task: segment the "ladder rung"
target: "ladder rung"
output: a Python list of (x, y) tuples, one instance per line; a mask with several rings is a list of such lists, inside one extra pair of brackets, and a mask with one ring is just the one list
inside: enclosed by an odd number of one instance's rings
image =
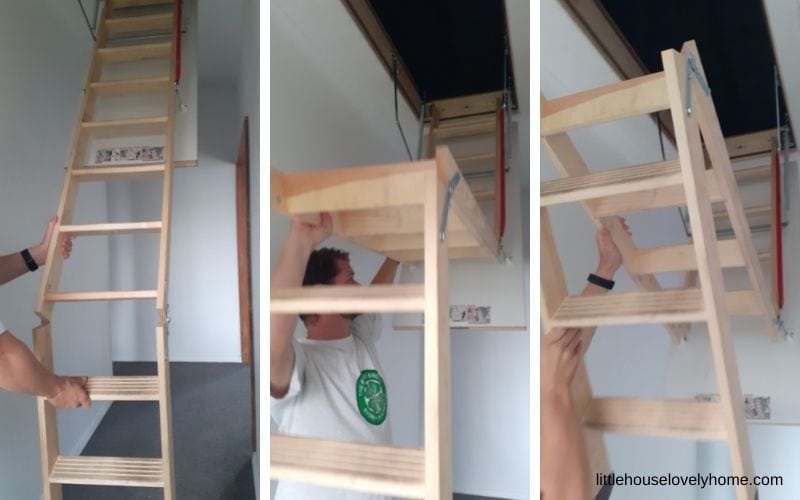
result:
[(487, 153), (485, 154), (480, 154), (458, 157), (455, 158), (456, 161), (460, 169), (461, 169), (462, 164), (473, 163), (484, 163), (494, 162), (496, 158), (496, 153)]
[[(448, 259), (479, 259), (495, 258), (495, 256), (491, 255), (482, 247), (477, 246), (470, 246), (466, 247), (460, 247), (448, 248)], [(399, 262), (420, 262), (424, 260), (424, 249), (417, 249), (415, 250), (388, 250), (382, 253), (387, 257)]]
[[(689, 271), (698, 269), (694, 246), (689, 244), (675, 246), (639, 249), (629, 264), (629, 269), (633, 274), (638, 275), (679, 271)], [(717, 242), (718, 251), (722, 268), (744, 267), (745, 263), (737, 240), (722, 240)]]
[(71, 292), (51, 293), (45, 294), (45, 301), (50, 302), (64, 302), (87, 301), (122, 300), (153, 299), (157, 298), (157, 290), (137, 290), (135, 291), (111, 291), (89, 292)]
[(663, 110), (670, 108), (665, 77), (663, 72), (659, 72), (564, 97), (542, 102), (541, 109), (541, 136), (546, 136), (573, 129)]
[(734, 170), (734, 174), (737, 181), (741, 182), (761, 178), (769, 177), (772, 172), (772, 165), (762, 165), (751, 167), (738, 169)]
[(171, 82), (168, 76), (124, 80), (106, 81), (94, 82), (90, 84), (90, 90), (96, 96), (111, 96), (165, 92), (171, 90)]
[(134, 7), (139, 7), (161, 5), (165, 5), (172, 4), (174, 0), (114, 0), (113, 4), (115, 9)]
[(552, 326), (561, 327), (578, 327), (648, 323), (676, 323), (697, 322), (705, 319), (703, 300), (699, 289), (682, 289), (647, 292), (636, 292), (620, 293), (597, 296), (571, 296), (566, 298), (558, 309), (552, 321)]
[(270, 302), (271, 313), (359, 313), (382, 312), (422, 312), (425, 306), (423, 285), (413, 284), (403, 284), (401, 285), (383, 285), (361, 286), (350, 285), (328, 286), (300, 287), (272, 290)]
[[(597, 217), (604, 217), (625, 214), (645, 210), (674, 207), (686, 205), (685, 188), (681, 185), (654, 188), (649, 190), (599, 198), (592, 201), (592, 212)], [(724, 201), (719, 189), (717, 179), (713, 170), (706, 170), (706, 182), (708, 197), (711, 202)]]
[(59, 228), (60, 233), (78, 236), (87, 235), (106, 235), (119, 234), (142, 233), (152, 233), (159, 232), (162, 227), (162, 221), (147, 221), (145, 222), (111, 223), (80, 225), (64, 225)]
[(146, 165), (126, 166), (122, 166), (116, 165), (112, 167), (89, 167), (77, 168), (72, 170), (72, 175), (75, 180), (88, 182), (93, 181), (103, 181), (118, 180), (134, 178), (158, 178), (163, 176), (165, 168), (165, 164), (144, 164)]
[(688, 400), (650, 400), (627, 398), (595, 398), (589, 403), (584, 416), (584, 425), (602, 431), (649, 436), (709, 440), (719, 440), (727, 438), (719, 403)]
[(106, 47), (97, 49), (97, 56), (102, 63), (126, 62), (150, 59), (157, 59), (170, 58), (172, 51), (172, 42), (162, 42), (164, 43), (145, 44), (117, 47)]
[(416, 449), (341, 442), (318, 439), (272, 435), (270, 443), (270, 479), (297, 481), (325, 486), (372, 493), (417, 498), (425, 497), (425, 458), (423, 449)]
[(110, 36), (123, 34), (138, 33), (167, 32), (171, 32), (173, 25), (173, 13), (168, 13), (148, 15), (111, 18), (105, 20), (107, 32)]
[(94, 137), (107, 137), (135, 135), (165, 134), (168, 121), (168, 117), (154, 117), (150, 118), (144, 118), (117, 120), (110, 120), (90, 122), (83, 122), (80, 127), (84, 132)]
[(164, 487), (163, 472), (163, 462), (161, 458), (132, 458), (110, 457), (62, 456), (58, 456), (50, 474), (50, 482), (58, 484), (76, 484), (80, 485), (158, 487)]
[(473, 194), (476, 201), (481, 202), (494, 200), (496, 195), (494, 189), (490, 189), (488, 190), (478, 191), (474, 191)]
[(159, 400), (159, 380), (157, 376), (113, 376), (111, 377), (89, 377), (87, 388), (91, 398), (94, 401), (155, 401)]
[[(769, 205), (761, 205), (759, 206), (754, 206), (748, 207), (744, 209), (745, 216), (749, 217), (753, 217), (768, 216), (772, 213), (772, 207)], [(721, 211), (719, 212), (714, 212), (714, 217), (719, 220), (723, 220), (729, 218), (727, 211)]]
[(449, 138), (475, 135), (493, 133), (496, 131), (496, 118), (494, 114), (489, 115), (483, 115), (476, 117), (454, 119), (448, 122), (441, 122), (439, 126), (433, 129), (433, 135), (437, 140)]
[(540, 191), (541, 205), (544, 206), (636, 192), (682, 184), (682, 175), (679, 161), (666, 161), (605, 171), (577, 177), (569, 177), (541, 183)]

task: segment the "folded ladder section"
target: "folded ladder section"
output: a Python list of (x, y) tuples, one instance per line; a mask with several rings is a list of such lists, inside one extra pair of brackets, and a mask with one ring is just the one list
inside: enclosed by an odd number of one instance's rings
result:
[[(35, 309), (43, 324), (34, 329), (34, 352), (45, 366), (52, 369), (53, 361), (51, 321), (54, 303), (123, 300), (154, 300), (159, 321), (155, 329), (157, 372), (154, 376), (89, 376), (87, 388), (93, 401), (151, 401), (158, 404), (162, 455), (157, 458), (65, 456), (60, 454), (55, 410), (41, 397), (37, 401), (44, 496), (44, 500), (61, 500), (61, 484), (163, 488), (165, 500), (175, 500), (167, 339), (166, 294), (173, 158), (173, 117), (175, 109), (172, 88), (176, 78), (176, 37), (181, 35), (176, 28), (178, 4), (175, 0), (106, 0), (105, 5), (68, 157), (65, 180), (58, 211), (59, 223), (54, 230)], [(59, 283), (64, 260), (57, 250), (59, 239), (66, 235), (83, 237), (146, 233), (159, 234), (159, 255), (156, 287), (150, 290), (101, 291), (59, 291)], [(160, 179), (163, 185), (161, 220), (86, 224), (73, 224), (73, 210), (81, 183), (101, 182), (119, 179)], [(96, 138), (123, 138), (144, 135), (164, 135), (164, 161), (107, 167), (85, 166), (85, 160), (90, 141)], [(162, 116), (94, 120), (95, 103), (101, 97), (148, 94), (165, 93), (167, 103)], [(101, 79), (104, 65), (143, 61), (150, 59), (169, 59), (169, 74), (111, 81)], [(154, 31), (172, 38), (166, 42), (109, 46), (111, 35), (151, 35)], [(158, 5), (170, 8), (172, 12), (129, 17), (123, 15), (128, 7), (146, 7)], [(70, 333), (58, 331), (59, 336)]]
[[(334, 221), (334, 231), (347, 237), (357, 233), (371, 235), (380, 227), (402, 234), (421, 234), (420, 247), (413, 249), (424, 256), (424, 283), (415, 285), (303, 287), (271, 290), (271, 314), (369, 312), (424, 312), (424, 449), (417, 449), (338, 442), (304, 437), (271, 435), (271, 479), (297, 481), (333, 487), (401, 497), (441, 500), (452, 498), (449, 308), (447, 282), (448, 254), (453, 248), (449, 242), (453, 231), (469, 234), (473, 246), (485, 252), (482, 257), (494, 258), (496, 250), (492, 229), (484, 220), (469, 189), (462, 183), (452, 183), (460, 174), (448, 149), (440, 146), (434, 159), (395, 165), (332, 170), (305, 174), (272, 174), (272, 209), (313, 224), (318, 221), (318, 211), (330, 212)], [(381, 223), (386, 220), (394, 221), (388, 228)]]
[[(662, 52), (665, 71), (542, 103), (542, 143), (563, 179), (541, 183), (541, 259), (542, 322), (546, 331), (556, 328), (653, 323), (665, 323), (677, 341), (688, 323), (701, 322), (707, 324), (720, 399), (719, 403), (681, 400), (646, 400), (623, 398), (593, 398), (587, 374), (582, 364), (572, 390), (587, 431), (696, 439), (719, 439), (727, 441), (734, 475), (752, 477), (753, 469), (745, 426), (743, 400), (730, 331), (730, 315), (744, 314), (764, 317), (768, 333), (774, 334), (775, 312), (766, 293), (757, 255), (753, 249), (748, 226), (712, 101), (697, 79), (705, 79), (695, 43), (687, 42), (680, 53), (670, 50)], [(549, 219), (549, 206), (570, 202), (580, 202), (598, 227), (607, 226), (639, 291), (577, 298), (568, 294)], [(566, 133), (568, 130), (658, 111), (670, 109), (674, 126), (679, 159), (591, 174)], [(693, 237), (692, 244), (639, 250), (614, 216), (628, 212), (687, 204)], [(700, 287), (663, 290), (652, 273), (687, 270), (696, 271)], [(723, 201), (737, 238), (730, 241), (716, 241), (712, 203)], [(752, 289), (725, 292), (722, 267), (746, 267)], [(591, 475), (610, 471), (601, 439), (589, 439)], [(736, 487), (737, 500), (752, 500), (757, 492), (752, 485)], [(713, 168), (706, 170), (701, 139), (701, 133)]]

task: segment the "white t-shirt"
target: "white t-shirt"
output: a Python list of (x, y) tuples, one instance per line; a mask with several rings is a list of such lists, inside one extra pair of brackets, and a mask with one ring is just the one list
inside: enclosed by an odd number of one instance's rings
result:
[[(280, 399), (271, 398), (271, 415), (278, 425), (279, 434), (304, 436), (343, 441), (377, 444), (391, 444), (391, 431), (388, 419), (388, 402), (386, 388), (381, 376), (382, 372), (375, 348), (375, 342), (380, 335), (381, 327), (380, 317), (375, 315), (361, 315), (354, 320), (348, 337), (337, 340), (294, 339), (295, 363), (287, 395)], [(386, 496), (339, 490), (289, 481), (279, 481), (274, 500), (385, 500)]]

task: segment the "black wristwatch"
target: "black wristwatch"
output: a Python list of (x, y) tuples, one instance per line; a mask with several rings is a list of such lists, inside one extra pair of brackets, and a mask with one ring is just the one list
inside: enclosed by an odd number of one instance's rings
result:
[(615, 282), (613, 280), (609, 280), (596, 275), (597, 274), (590, 273), (587, 279), (591, 283), (606, 289), (608, 290), (612, 290), (614, 286)]
[(39, 266), (33, 258), (28, 250), (29, 249), (23, 249), (20, 253), (28, 269), (32, 272), (38, 270)]

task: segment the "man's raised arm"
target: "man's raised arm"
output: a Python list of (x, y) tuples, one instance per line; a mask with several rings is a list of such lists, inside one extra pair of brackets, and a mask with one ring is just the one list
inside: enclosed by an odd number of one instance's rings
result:
[[(320, 222), (316, 225), (294, 220), (289, 234), (281, 249), (276, 266), (271, 275), (271, 290), (301, 286), (310, 255), (316, 246), (332, 234), (332, 220), (330, 214), (320, 214)], [(295, 361), (295, 356), (292, 344), (293, 333), (297, 324), (298, 316), (294, 314), (270, 314), (270, 391), (272, 396), (279, 398), (284, 396), (288, 390)]]
[(390, 284), (394, 283), (397, 270), (399, 266), (399, 262), (387, 257), (375, 275), (371, 283), (372, 285), (383, 284)]

